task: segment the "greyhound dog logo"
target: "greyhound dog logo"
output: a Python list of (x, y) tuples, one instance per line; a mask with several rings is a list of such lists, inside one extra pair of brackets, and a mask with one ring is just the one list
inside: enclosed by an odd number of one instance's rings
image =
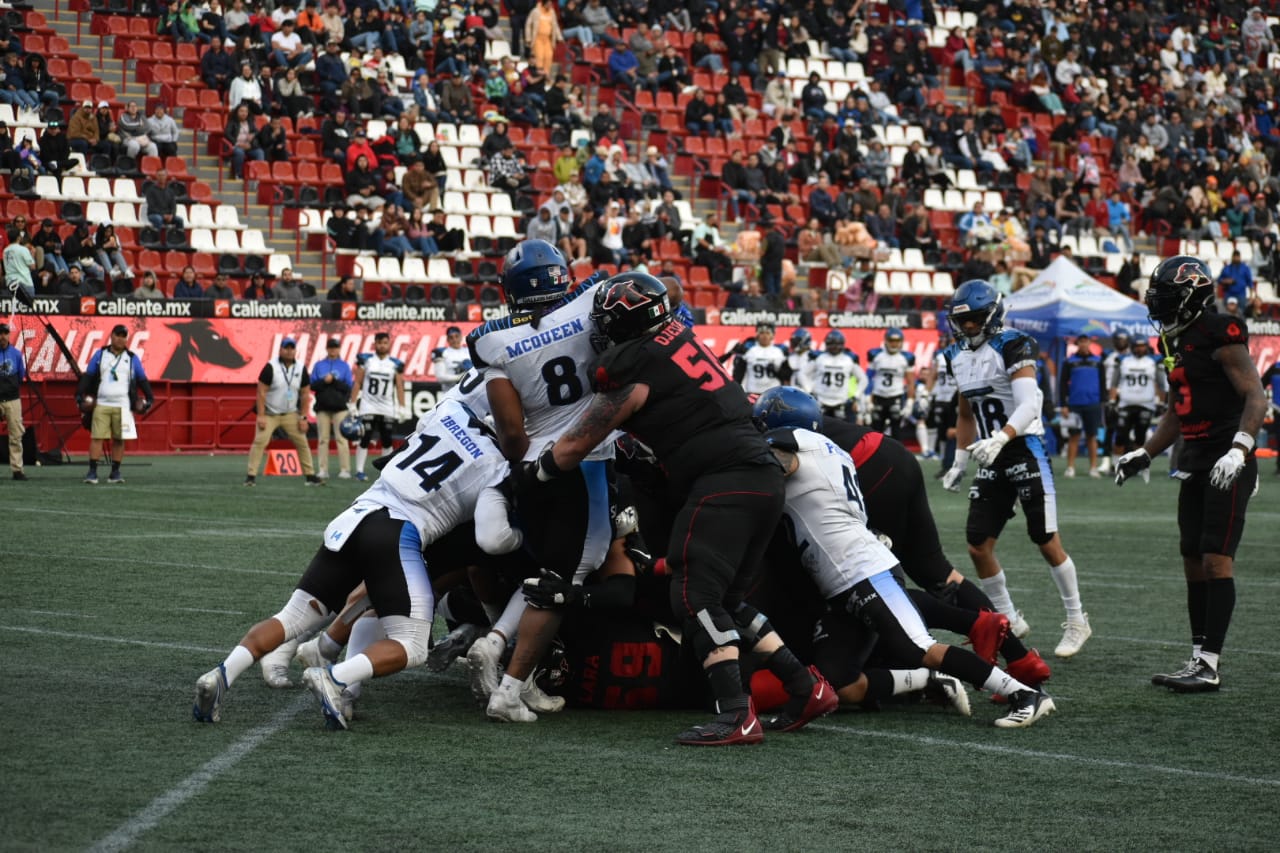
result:
[(209, 320), (196, 319), (187, 322), (174, 324), (169, 328), (179, 336), (179, 341), (161, 375), (161, 379), (173, 381), (191, 381), (194, 377), (194, 364), (199, 363), (221, 368), (236, 369), (244, 366), (249, 362)]

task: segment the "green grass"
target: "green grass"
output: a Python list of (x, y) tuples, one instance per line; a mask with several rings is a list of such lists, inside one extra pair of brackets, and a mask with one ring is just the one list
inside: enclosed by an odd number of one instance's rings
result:
[[(999, 731), (988, 725), (1000, 711), (977, 696), (971, 720), (930, 708), (837, 714), (796, 735), (770, 737), (763, 747), (698, 751), (673, 747), (671, 739), (690, 714), (569, 712), (526, 727), (490, 725), (471, 700), (460, 669), (438, 676), (419, 669), (369, 686), (351, 733), (327, 733), (306, 690), (271, 691), (253, 670), (237, 683), (216, 727), (190, 722), (192, 682), (230, 649), (251, 623), (278, 610), (310, 556), (325, 523), (360, 490), (355, 482), (305, 490), (298, 479), (260, 478), (258, 489), (242, 489), (243, 459), (194, 457), (128, 460), (124, 488), (80, 484), (81, 466), (33, 470), (28, 485), (1, 481), (3, 609), (0, 630), (0, 809), (6, 850), (73, 850), (113, 838), (137, 850), (601, 849), (632, 850), (1006, 849), (1275, 849), (1274, 810), (1280, 799), (1275, 624), (1280, 605), (1280, 490), (1269, 461), (1239, 555), (1239, 601), (1223, 664), (1224, 689), (1217, 695), (1179, 696), (1148, 686), (1149, 675), (1182, 662), (1186, 631), (1174, 517), (1175, 485), (1163, 476), (1123, 488), (1085, 478), (1058, 482), (1064, 541), (1078, 565), (1095, 635), (1079, 658), (1053, 666), (1058, 714), (1027, 731)], [(1032, 643), (1048, 651), (1059, 637), (1060, 604), (1048, 573), (1024, 535), (1018, 517), (1000, 547), (1014, 596), (1033, 626)], [(963, 561), (963, 500), (931, 482), (931, 496), (949, 552)]]

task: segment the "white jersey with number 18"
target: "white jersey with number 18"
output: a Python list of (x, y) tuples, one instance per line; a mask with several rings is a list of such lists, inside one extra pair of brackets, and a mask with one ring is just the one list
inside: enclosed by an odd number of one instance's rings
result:
[[(1012, 391), (1012, 375), (1021, 368), (1036, 365), (1038, 349), (1035, 339), (1017, 330), (1004, 330), (974, 349), (964, 348), (948, 349), (950, 369), (961, 395), (968, 401), (976, 419), (979, 436), (984, 439), (991, 436), (1006, 424), (1015, 407)], [(1040, 418), (1035, 418), (1025, 431), (1025, 435), (1043, 436), (1044, 428)], [(1037, 390), (1037, 409), (1043, 404), (1043, 393)]]

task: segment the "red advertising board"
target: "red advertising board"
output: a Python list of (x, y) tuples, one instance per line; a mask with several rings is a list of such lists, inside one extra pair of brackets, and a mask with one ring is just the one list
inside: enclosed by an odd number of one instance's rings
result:
[[(96, 350), (107, 343), (111, 329), (119, 323), (129, 329), (129, 348), (139, 354), (151, 381), (214, 384), (253, 384), (263, 365), (277, 352), (280, 341), (289, 336), (298, 340), (298, 358), (307, 365), (323, 357), (325, 340), (332, 336), (342, 340), (341, 356), (352, 363), (359, 352), (372, 351), (374, 334), (385, 331), (392, 335), (392, 354), (406, 363), (406, 378), (412, 381), (433, 381), (432, 350), (445, 344), (446, 322), (374, 321), (257, 320), (213, 318), (186, 319), (84, 316), (57, 316), (47, 319), (62, 335), (82, 369)], [(40, 321), (15, 314), (11, 342), (23, 350), (31, 373), (40, 378), (68, 378), (73, 372)], [(713, 352), (725, 352), (737, 342), (754, 336), (752, 327), (704, 325), (695, 329)], [(1280, 359), (1280, 335), (1256, 335), (1251, 338), (1251, 350), (1260, 371)], [(906, 329), (907, 347), (923, 365), (932, 357), (937, 341), (937, 331)], [(843, 329), (848, 348), (862, 354), (882, 344), (883, 329)], [(777, 329), (777, 341), (785, 342), (794, 329), (786, 326)], [(475, 324), (459, 323), (465, 335)], [(823, 331), (814, 332), (820, 344)]]

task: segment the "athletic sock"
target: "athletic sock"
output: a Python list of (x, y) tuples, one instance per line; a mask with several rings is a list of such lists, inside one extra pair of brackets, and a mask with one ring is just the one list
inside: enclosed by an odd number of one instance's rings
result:
[(89, 462), (89, 474), (96, 474), (98, 466), (100, 460), (91, 459)]
[(347, 687), (352, 687), (373, 677), (373, 663), (364, 653), (349, 657), (342, 662), (332, 665), (330, 671), (334, 680)]
[(892, 681), (892, 688), (891, 695), (899, 695), (923, 689), (927, 683), (930, 675), (930, 670), (926, 668), (916, 668), (912, 669), (893, 669), (888, 671)]
[(512, 692), (518, 695), (521, 691), (525, 682), (509, 674), (504, 673), (497, 690), (502, 691)]
[(121, 463), (120, 461), (112, 460), (111, 465), (111, 470), (112, 474), (118, 473), (120, 469)]
[(373, 617), (365, 617), (356, 620), (352, 628), (347, 647), (347, 659), (349, 660), (363, 653), (370, 645), (385, 637), (380, 621)]
[(985, 662), (970, 650), (956, 646), (949, 646), (944, 654), (938, 669), (947, 674), (960, 679), (976, 687), (985, 687), (995, 667)]
[(807, 700), (815, 682), (813, 675), (795, 656), (786, 646), (782, 646), (770, 655), (764, 663), (770, 672), (782, 681), (788, 693), (793, 696), (803, 696)]
[(716, 704), (717, 712), (721, 714), (735, 713), (749, 708), (749, 698), (742, 688), (739, 664), (737, 659), (719, 661), (705, 669)]
[(359, 445), (356, 451), (354, 469), (355, 474), (364, 472), (368, 454), (368, 448)]
[(1197, 657), (1201, 660), (1210, 665), (1213, 669), (1217, 670), (1219, 662), (1220, 655), (1217, 653), (1201, 651)]
[(920, 446), (920, 453), (923, 455), (929, 452), (931, 445), (928, 439), (928, 430), (926, 425), (921, 421), (915, 425), (915, 429), (917, 441)]
[(1208, 581), (1208, 593), (1202, 658), (1211, 653), (1216, 655), (1221, 653), (1233, 613), (1236, 597), (1233, 577), (1215, 578)]
[(254, 658), (251, 652), (242, 645), (237, 645), (226, 658), (223, 663), (228, 686), (232, 684), (241, 674), (252, 666), (254, 662)]
[(979, 579), (980, 584), (996, 610), (1008, 617), (1011, 622), (1017, 618), (1017, 611), (1009, 595), (1006, 584), (1005, 573), (1001, 569), (993, 576)]
[(318, 640), (318, 646), (322, 656), (330, 661), (336, 661), (343, 647), (333, 639), (327, 632), (322, 632)]
[(1066, 612), (1068, 622), (1083, 622), (1083, 609), (1078, 588), (1076, 568), (1072, 559), (1068, 556), (1063, 563), (1050, 569), (1053, 579), (1059, 590)]
[(527, 606), (527, 602), (520, 590), (518, 588), (512, 595), (498, 619), (494, 620), (491, 632), (501, 634), (504, 639), (509, 639), (516, 635), (520, 620)]
[(1036, 689), (1022, 683), (998, 667), (992, 667), (992, 671), (983, 684), (983, 689), (998, 695), (1007, 696), (1017, 692)]
[(1188, 581), (1186, 585), (1187, 589), (1187, 605), (1193, 648), (1193, 656), (1197, 655), (1204, 644), (1209, 594), (1209, 581)]

